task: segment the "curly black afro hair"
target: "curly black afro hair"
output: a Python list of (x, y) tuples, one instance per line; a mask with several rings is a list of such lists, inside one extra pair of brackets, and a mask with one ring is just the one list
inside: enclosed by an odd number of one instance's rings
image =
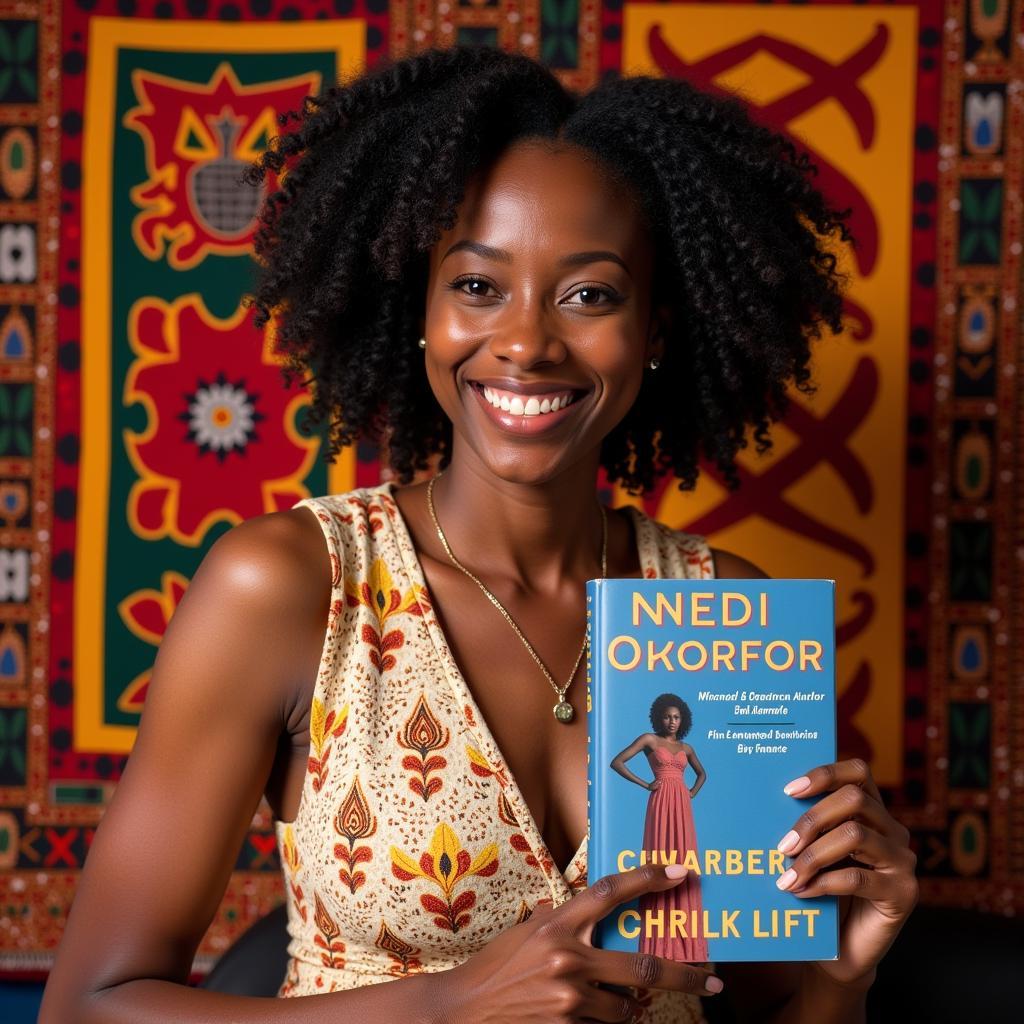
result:
[(676, 735), (677, 741), (681, 741), (683, 737), (687, 735), (692, 726), (692, 712), (686, 702), (676, 695), (671, 693), (663, 693), (656, 698), (651, 706), (649, 715), (653, 731), (658, 735), (664, 735), (661, 718), (668, 707), (677, 707), (680, 712), (680, 725)]
[(738, 99), (708, 94), (682, 80), (630, 77), (605, 82), (582, 96), (566, 90), (549, 70), (526, 56), (484, 47), (455, 46), (391, 63), (305, 100), (302, 110), (280, 117), (285, 130), (246, 175), (253, 186), (273, 175), (279, 186), (265, 199), (254, 243), (259, 267), (250, 298), (260, 328), (274, 318), (287, 384), (299, 374), (314, 392), (308, 426), (329, 422), (328, 459), (360, 437), (386, 444), (392, 469), (403, 483), (440, 453), (442, 467), (451, 455), (451, 426), (430, 390), (416, 343), (424, 311), (428, 251), (454, 222), (469, 176), (519, 138), (535, 137), (577, 144), (596, 157), (612, 179), (632, 185), (655, 236), (653, 301), (671, 304), (661, 370), (647, 375), (634, 407), (603, 442), (601, 460), (609, 478), (635, 493), (651, 489), (665, 470), (677, 476), (681, 489), (694, 487), (701, 455), (717, 465), (730, 486), (736, 486), (735, 457), (751, 430), (758, 452), (771, 447), (767, 428), (786, 411), (788, 383), (811, 393), (810, 342), (827, 326), (840, 333), (843, 279), (825, 242), (835, 233), (850, 242), (844, 221), (850, 211), (833, 211), (811, 181), (818, 168), (786, 138), (752, 121)]

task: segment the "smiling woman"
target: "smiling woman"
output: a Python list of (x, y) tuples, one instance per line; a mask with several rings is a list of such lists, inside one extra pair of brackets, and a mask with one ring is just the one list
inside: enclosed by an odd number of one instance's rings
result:
[(603, 440), (626, 416), (640, 388), (644, 363), (663, 351), (651, 309), (652, 243), (643, 213), (631, 195), (576, 144), (527, 137), (514, 142), (467, 183), (456, 222), (430, 251), (425, 307), (426, 377), (453, 432), (453, 446), (467, 445), (467, 456), (504, 479), (539, 482), (552, 480), (587, 453), (590, 473)]
[[(205, 557), (167, 631), (153, 672), (135, 751), (93, 845), (43, 1006), (41, 1021), (303, 1020), (504, 1021), (694, 1021), (724, 982), (707, 965), (594, 949), (592, 926), (622, 903), (669, 891), (684, 874), (680, 865), (648, 865), (586, 885), (586, 730), (581, 679), (587, 578), (763, 576), (753, 563), (653, 521), (634, 508), (605, 509), (596, 496), (597, 472), (641, 492), (666, 471), (691, 488), (704, 455), (731, 479), (748, 430), (762, 450), (791, 385), (810, 388), (810, 340), (840, 326), (842, 299), (830, 238), (848, 239), (842, 218), (811, 185), (812, 166), (787, 140), (751, 122), (738, 102), (675, 81), (638, 78), (606, 83), (583, 97), (568, 92), (536, 61), (492, 49), (431, 50), (310, 97), (250, 176), (287, 171), (266, 202), (256, 245), (262, 266), (252, 299), (260, 325), (273, 323), (291, 375), (309, 379), (317, 416), (329, 423), (332, 453), (364, 436), (385, 444), (399, 483), (313, 498), (229, 530)], [(790, 791), (821, 800), (786, 834), (787, 883), (799, 897), (835, 892), (849, 900), (837, 962), (729, 966), (732, 1002), (753, 1020), (858, 1021), (876, 966), (917, 898), (906, 830), (890, 817), (863, 762), (812, 766)], [(257, 802), (264, 793), (274, 811), (288, 894), (290, 964), (276, 1000), (241, 1000), (185, 987), (194, 950), (215, 911)], [(673, 755), (685, 721), (674, 707), (655, 746)], [(410, 484), (438, 455), (442, 474)]]
[(809, 338), (841, 329), (841, 283), (828, 237), (849, 239), (841, 213), (832, 210), (810, 182), (814, 167), (786, 138), (753, 123), (738, 100), (705, 94), (681, 81), (634, 78), (610, 82), (581, 97), (568, 93), (546, 69), (521, 56), (459, 47), (426, 53), (309, 101), (299, 123), (263, 160), (265, 169), (289, 170), (287, 185), (269, 201), (257, 247), (267, 264), (253, 299), (262, 323), (276, 311), (279, 337), (296, 373), (316, 377), (315, 415), (329, 423), (335, 449), (359, 435), (387, 439), (391, 464), (404, 482), (435, 453), (450, 457), (454, 425), (415, 357), (417, 340), (461, 342), (487, 334), (500, 344), (530, 346), (556, 323), (573, 339), (639, 339), (634, 386), (646, 361), (642, 402), (625, 403), (601, 442), (601, 460), (611, 478), (637, 490), (650, 488), (661, 470), (672, 470), (683, 487), (693, 486), (702, 453), (734, 480), (733, 458), (751, 428), (758, 448), (768, 447), (767, 426), (785, 409), (787, 385), (810, 389)]

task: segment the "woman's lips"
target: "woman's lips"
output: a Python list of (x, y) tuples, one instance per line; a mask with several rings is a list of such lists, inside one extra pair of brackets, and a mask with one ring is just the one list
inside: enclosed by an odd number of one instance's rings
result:
[(552, 429), (573, 415), (583, 396), (580, 392), (568, 389), (553, 389), (545, 393), (529, 394), (471, 382), (470, 386), (486, 415), (501, 429), (521, 435), (535, 435)]

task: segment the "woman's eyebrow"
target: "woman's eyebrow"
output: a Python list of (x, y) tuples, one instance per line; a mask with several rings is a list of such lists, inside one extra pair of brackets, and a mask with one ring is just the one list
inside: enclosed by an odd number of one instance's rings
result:
[[(460, 251), (468, 251), (487, 259), (507, 263), (512, 262), (512, 254), (506, 250), (496, 248), (470, 240), (463, 240), (452, 245), (442, 258), (441, 262), (454, 253)], [(558, 262), (562, 266), (579, 266), (602, 261), (611, 261), (622, 267), (628, 274), (629, 270), (622, 258), (612, 251), (600, 250), (592, 250), (567, 255)]]

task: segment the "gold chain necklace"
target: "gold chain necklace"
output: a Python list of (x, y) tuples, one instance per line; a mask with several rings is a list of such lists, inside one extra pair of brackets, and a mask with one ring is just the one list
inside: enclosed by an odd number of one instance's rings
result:
[[(574, 707), (564, 698), (574, 678), (587, 644), (586, 635), (566, 684), (560, 689), (550, 672), (511, 616), (494, 594), (486, 587), (484, 583), (456, 558), (450, 547), (437, 517), (433, 499), (434, 484), (441, 474), (430, 479), (427, 489), (427, 502), (430, 515), (444, 550), (454, 565), (478, 585), (480, 589), (513, 629), (533, 659), (541, 669), (558, 697), (558, 702), (553, 708), (554, 718), (564, 724), (570, 723), (575, 716)], [(603, 505), (599, 505), (602, 517), (601, 577), (607, 578), (607, 515)]]

